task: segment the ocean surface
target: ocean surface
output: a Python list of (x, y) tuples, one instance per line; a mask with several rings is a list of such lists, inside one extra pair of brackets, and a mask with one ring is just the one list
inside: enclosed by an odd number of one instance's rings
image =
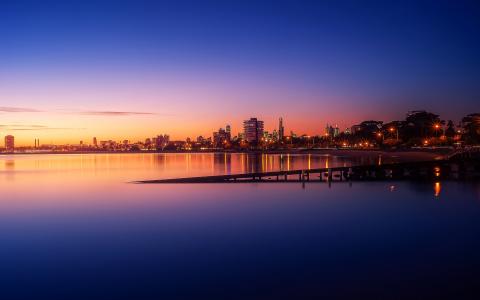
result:
[(118, 154), (0, 155), (0, 299), (342, 299), (427, 299), (431, 298), (478, 299), (480, 283), (480, 183), (451, 181), (400, 181), (311, 183), (261, 183), (145, 185), (131, 183), (138, 180), (221, 174), (385, 163), (397, 158), (373, 156), (351, 158), (334, 155), (260, 155), (210, 153), (206, 154)]

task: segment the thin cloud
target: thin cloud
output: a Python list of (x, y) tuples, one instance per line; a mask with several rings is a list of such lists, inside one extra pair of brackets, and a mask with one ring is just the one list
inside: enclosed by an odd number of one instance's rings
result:
[(157, 113), (146, 112), (128, 111), (80, 111), (75, 113), (82, 115), (91, 115), (110, 116), (120, 116), (139, 115), (157, 115)]
[(8, 112), (12, 113), (27, 112), (42, 112), (41, 110), (33, 109), (33, 108), (15, 107), (0, 107), (0, 112)]
[(84, 130), (87, 128), (72, 128), (52, 127), (49, 127), (45, 128), (11, 128), (8, 130), (13, 131), (33, 131), (50, 130)]
[[(168, 114), (164, 113), (160, 114), (155, 112), (128, 111), (119, 111), (113, 110), (115, 111), (103, 110), (65, 110), (58, 109), (52, 111), (55, 112), (69, 114), (83, 115), (98, 116), (113, 116), (111, 117), (120, 116), (146, 116), (153, 115), (172, 116), (172, 114)], [(49, 111), (34, 109), (36, 108), (16, 107), (0, 107), (0, 112), (9, 113), (16, 113), (29, 112), (34, 113), (45, 112), (49, 112)]]
[(83, 130), (87, 128), (82, 128), (62, 127), (50, 127), (43, 125), (39, 125), (35, 124), (31, 125), (22, 125), (16, 124), (14, 125), (0, 125), (0, 128), (3, 128), (4, 130), (13, 131), (27, 131), (54, 130)]

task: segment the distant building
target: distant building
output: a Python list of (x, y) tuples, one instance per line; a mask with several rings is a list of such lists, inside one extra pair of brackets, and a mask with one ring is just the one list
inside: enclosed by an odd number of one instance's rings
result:
[[(327, 124), (325, 128), (325, 136), (330, 137), (335, 137), (335, 134), (336, 132), (334, 127), (328, 124)], [(338, 127), (337, 129), (337, 134), (338, 132)]]
[(202, 144), (206, 142), (206, 139), (202, 136), (198, 136), (196, 140), (198, 144), (199, 143)]
[(150, 138), (146, 138), (145, 142), (144, 143), (144, 148), (149, 150), (152, 144), (152, 140)]
[(277, 142), (279, 141), (279, 135), (277, 131), (277, 130), (274, 129), (272, 133), (272, 141)]
[(230, 125), (227, 124), (225, 129), (227, 137), (227, 140), (230, 141), (231, 139), (231, 129)]
[(351, 129), (350, 133), (352, 134), (356, 134), (362, 130), (362, 127), (359, 125), (353, 125), (351, 128)]
[(93, 145), (96, 149), (98, 146), (97, 138), (95, 137), (93, 137)]
[(245, 120), (243, 124), (244, 126), (244, 131), (245, 139), (250, 143), (258, 143), (261, 139), (263, 135), (264, 127), (264, 122), (259, 120), (256, 118), (250, 118), (249, 120)]
[(218, 147), (224, 144), (226, 144), (230, 142), (231, 140), (231, 129), (230, 125), (226, 125), (225, 129), (223, 128), (219, 128), (219, 130), (215, 132), (213, 132), (213, 140), (214, 146)]
[(284, 137), (285, 137), (284, 132), (283, 118), (281, 116), (279, 119), (278, 139), (279, 141), (283, 141)]
[(238, 139), (241, 140), (245, 140), (245, 136), (244, 132), (239, 132), (238, 135)]
[(380, 130), (381, 130), (383, 123), (382, 121), (368, 120), (370, 121), (364, 121), (361, 123), (357, 125), (352, 126), (351, 131), (352, 134), (366, 138), (370, 138)]
[(6, 151), (10, 152), (14, 151), (14, 136), (10, 135), (6, 135), (8, 136), (5, 136), (5, 147)]
[(169, 144), (170, 140), (169, 135), (165, 134), (163, 135), (159, 135), (155, 138), (153, 138), (154, 143), (157, 150), (162, 150)]
[(339, 125), (336, 125), (333, 131), (333, 137), (335, 137), (339, 136), (340, 132), (338, 126)]

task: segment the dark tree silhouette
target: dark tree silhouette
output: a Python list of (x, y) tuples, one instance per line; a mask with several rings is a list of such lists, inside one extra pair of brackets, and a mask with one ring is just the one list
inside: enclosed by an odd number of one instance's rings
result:
[(441, 127), (445, 122), (439, 119), (439, 115), (434, 114), (426, 111), (413, 111), (408, 113), (406, 119), (406, 123), (405, 130), (406, 140), (433, 137), (441, 133)]
[(468, 115), (462, 119), (462, 121), (464, 132), (464, 138), (465, 142), (470, 143), (479, 143), (480, 141), (480, 113), (474, 113)]
[(455, 135), (455, 129), (454, 124), (452, 120), (449, 120), (447, 124), (447, 128), (445, 132), (445, 136), (448, 138), (453, 138)]

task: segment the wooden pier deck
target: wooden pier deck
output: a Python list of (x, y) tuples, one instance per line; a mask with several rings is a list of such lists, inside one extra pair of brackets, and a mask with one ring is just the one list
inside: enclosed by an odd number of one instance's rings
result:
[(250, 173), (208, 176), (149, 180), (136, 181), (135, 183), (144, 184), (162, 184), (185, 183), (227, 183), (262, 182), (313, 182), (355, 180), (373, 180), (434, 178), (459, 177), (469, 174), (475, 177), (480, 176), (478, 164), (469, 164), (456, 162), (446, 159), (440, 160), (398, 163), (375, 165), (364, 165), (341, 167), (309, 169), (287, 170), (257, 173)]

